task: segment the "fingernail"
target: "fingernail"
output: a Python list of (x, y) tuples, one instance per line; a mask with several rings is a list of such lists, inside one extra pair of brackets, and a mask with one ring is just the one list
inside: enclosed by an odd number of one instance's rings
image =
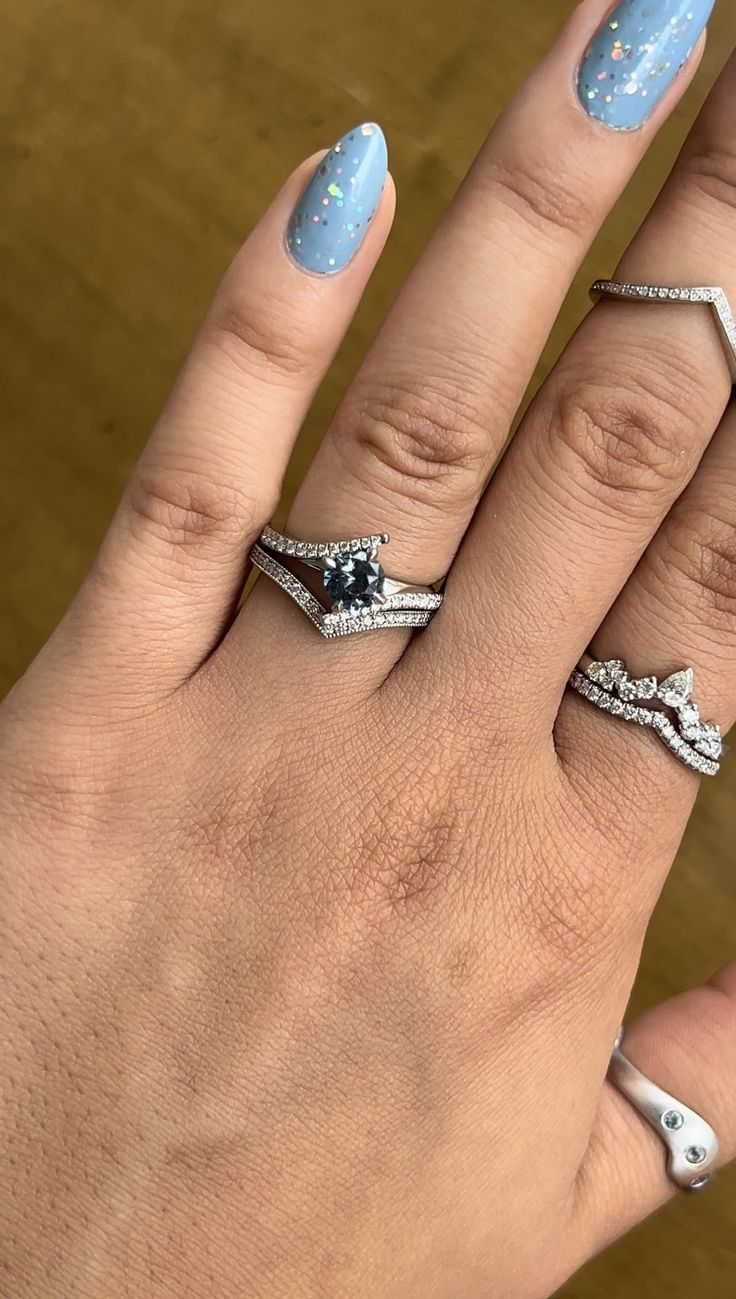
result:
[(632, 130), (638, 128), (647, 120), (688, 59), (705, 27), (716, 0), (623, 0), (600, 28), (586, 54), (580, 69), (578, 91), (582, 103), (588, 114), (615, 130)]
[(289, 223), (286, 242), (292, 257), (303, 269), (322, 274), (337, 273), (349, 263), (358, 250), (378, 206), (387, 176), (387, 145), (381, 128), (376, 123), (364, 123), (345, 134), (322, 160), (296, 206)]

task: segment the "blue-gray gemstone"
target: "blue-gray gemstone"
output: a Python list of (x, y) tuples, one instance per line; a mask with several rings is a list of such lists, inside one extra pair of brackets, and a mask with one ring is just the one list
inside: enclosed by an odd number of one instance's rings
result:
[(354, 613), (372, 606), (374, 599), (382, 593), (384, 582), (384, 572), (377, 560), (363, 549), (352, 553), (344, 552), (334, 556), (334, 567), (326, 568), (323, 575), (324, 587), (333, 605), (340, 604), (347, 612)]

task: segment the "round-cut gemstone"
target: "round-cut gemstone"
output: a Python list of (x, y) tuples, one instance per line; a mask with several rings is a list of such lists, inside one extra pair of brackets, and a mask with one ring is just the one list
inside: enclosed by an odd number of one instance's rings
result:
[(699, 723), (688, 736), (696, 749), (707, 757), (717, 760), (722, 756), (722, 746), (720, 730), (717, 726), (707, 723)]
[(689, 1146), (685, 1152), (685, 1156), (688, 1161), (693, 1164), (697, 1164), (701, 1163), (705, 1160), (707, 1153), (704, 1147), (698, 1146)]
[(684, 1117), (681, 1112), (674, 1110), (667, 1110), (662, 1117), (662, 1122), (664, 1126), (671, 1130), (679, 1130), (684, 1124)]
[(333, 605), (341, 605), (347, 612), (354, 613), (371, 607), (375, 599), (380, 596), (383, 590), (385, 576), (382, 568), (375, 557), (365, 550), (361, 549), (351, 553), (342, 552), (334, 556), (332, 565), (326, 568), (323, 575), (324, 587)]

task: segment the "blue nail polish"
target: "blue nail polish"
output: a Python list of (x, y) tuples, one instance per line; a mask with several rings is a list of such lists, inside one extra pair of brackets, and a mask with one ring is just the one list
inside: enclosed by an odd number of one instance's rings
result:
[(712, 12), (716, 0), (623, 0), (601, 27), (587, 51), (580, 70), (578, 89), (580, 100), (588, 113), (608, 126), (620, 130), (634, 130), (645, 122), (689, 58)]
[(301, 197), (290, 219), (286, 242), (291, 255), (300, 266), (309, 271), (326, 274), (336, 273), (348, 264), (357, 251), (378, 206), (387, 175), (387, 148), (382, 129), (374, 123), (365, 123), (344, 135), (325, 156)]

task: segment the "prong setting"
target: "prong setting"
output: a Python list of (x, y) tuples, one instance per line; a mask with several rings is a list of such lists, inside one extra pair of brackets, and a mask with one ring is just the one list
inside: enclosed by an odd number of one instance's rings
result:
[[(714, 722), (701, 722), (699, 710), (692, 700), (694, 674), (690, 667), (672, 674), (660, 683), (656, 677), (631, 678), (622, 660), (595, 661), (591, 660), (574, 671), (569, 680), (570, 687), (604, 711), (630, 722), (653, 729), (677, 758), (692, 770), (702, 775), (715, 775), (719, 770), (723, 749), (720, 729)], [(669, 708), (675, 715), (676, 721), (671, 720), (662, 708)]]
[[(421, 628), (426, 626), (442, 603), (442, 595), (430, 587), (423, 587), (387, 578), (379, 559), (379, 548), (389, 542), (389, 535), (384, 533), (338, 542), (303, 542), (286, 537), (267, 526), (251, 554), (252, 562), (295, 601), (320, 633), (328, 639), (389, 627)], [(293, 558), (321, 571), (323, 588), (330, 605), (327, 609), (291, 569), (280, 561), (281, 555)]]

